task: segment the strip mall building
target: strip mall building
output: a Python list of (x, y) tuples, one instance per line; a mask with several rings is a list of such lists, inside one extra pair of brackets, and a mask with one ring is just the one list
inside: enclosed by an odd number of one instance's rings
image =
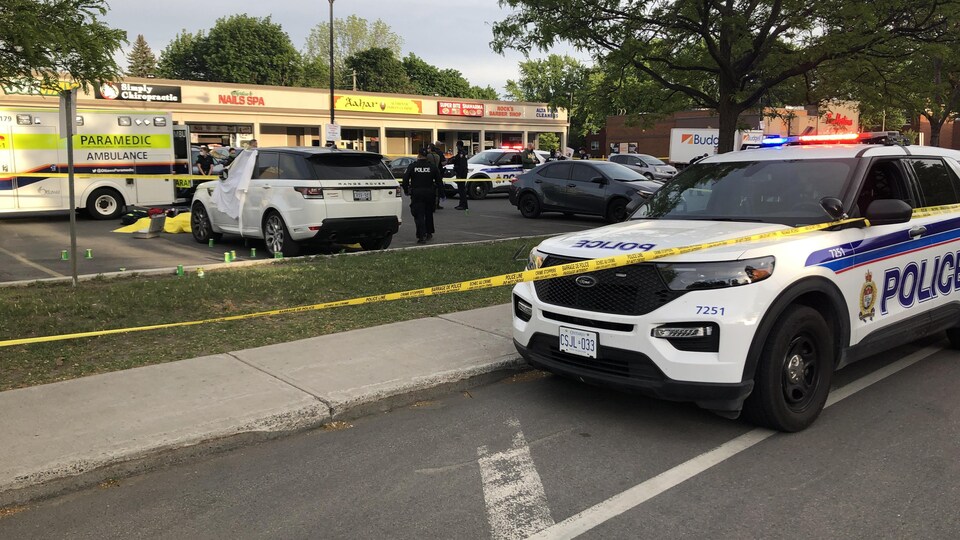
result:
[[(241, 146), (245, 141), (256, 138), (261, 146), (324, 146), (327, 142), (326, 124), (330, 121), (329, 90), (172, 80), (130, 78), (120, 82), (106, 84), (78, 93), (78, 108), (170, 111), (175, 123), (190, 125), (193, 143)], [(566, 148), (569, 125), (566, 110), (553, 111), (544, 104), (344, 91), (335, 91), (334, 120), (340, 129), (339, 147), (379, 152), (389, 155), (413, 154), (423, 144), (438, 140), (449, 149), (460, 139), (474, 152), (487, 148), (520, 147), (527, 141), (537, 143), (541, 133), (554, 133), (560, 140), (561, 148)], [(29, 88), (7, 87), (0, 96), (0, 107), (59, 107), (57, 96), (44, 96)]]

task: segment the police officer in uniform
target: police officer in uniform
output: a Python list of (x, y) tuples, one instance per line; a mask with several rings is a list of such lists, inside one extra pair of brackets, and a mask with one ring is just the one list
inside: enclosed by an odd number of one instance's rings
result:
[[(437, 142), (428, 146), (427, 150), (428, 152), (426, 157), (432, 164), (440, 170), (442, 175), (444, 160), (443, 154), (439, 147), (440, 142), (438, 140)], [(441, 200), (443, 196), (443, 192), (442, 181), (441, 186), (436, 192), (435, 197), (435, 209), (437, 210), (444, 209), (441, 205)]]
[(409, 165), (402, 178), (402, 189), (411, 199), (410, 207), (416, 226), (417, 244), (423, 244), (432, 238), (434, 231), (433, 215), (435, 203), (435, 194), (438, 189), (442, 189), (442, 172), (428, 158), (428, 152), (424, 147), (418, 154), (418, 159)]
[[(467, 151), (463, 145), (463, 141), (457, 140), (455, 153), (451, 159), (453, 165), (456, 178), (461, 180), (467, 178), (468, 172), (468, 160)], [(455, 209), (460, 210), (468, 210), (468, 194), (467, 189), (468, 183), (464, 181), (458, 182), (459, 204)]]

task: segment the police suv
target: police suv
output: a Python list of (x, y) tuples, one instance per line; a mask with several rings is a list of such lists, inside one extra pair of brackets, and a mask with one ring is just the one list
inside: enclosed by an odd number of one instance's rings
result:
[(953, 347), (960, 348), (960, 208), (923, 208), (960, 203), (960, 151), (903, 145), (894, 132), (839, 135), (840, 144), (826, 144), (835, 138), (812, 136), (773, 141), (784, 145), (715, 155), (687, 168), (637, 209), (627, 222), (547, 239), (532, 251), (528, 268), (718, 241), (855, 218), (818, 231), (720, 246), (639, 264), (516, 285), (513, 292), (513, 330), (516, 347), (532, 366), (581, 380), (639, 392), (665, 399), (691, 402), (730, 418), (742, 412), (753, 422), (784, 431), (801, 431), (815, 420), (825, 404), (833, 372), (851, 362), (930, 334), (946, 331)]
[[(521, 151), (513, 149), (506, 148), (481, 151), (468, 159), (468, 179), (477, 180), (468, 183), (468, 196), (472, 199), (483, 199), (490, 193), (508, 193), (510, 186), (510, 179), (517, 177), (523, 172), (521, 156)], [(455, 177), (453, 165), (445, 165), (444, 170), (445, 183), (453, 192), (458, 189), (458, 183), (445, 179)], [(550, 155), (546, 152), (535, 150), (538, 164), (545, 163)]]

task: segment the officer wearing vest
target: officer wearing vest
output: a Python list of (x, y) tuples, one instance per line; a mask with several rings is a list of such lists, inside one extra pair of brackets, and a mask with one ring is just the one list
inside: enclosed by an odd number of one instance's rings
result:
[[(440, 143), (438, 140), (436, 143), (432, 144), (427, 147), (427, 159), (441, 171), (441, 176), (443, 171), (444, 161), (443, 153), (439, 147)], [(443, 187), (441, 182), (441, 187), (436, 191), (435, 198), (435, 209), (437, 210), (444, 209), (441, 205), (441, 200), (443, 197)]]
[(405, 194), (410, 196), (411, 200), (410, 206), (416, 226), (417, 243), (422, 244), (431, 239), (435, 231), (434, 228), (433, 215), (435, 203), (435, 193), (442, 188), (442, 172), (427, 158), (428, 152), (423, 147), (418, 154), (418, 159), (409, 165), (402, 178), (402, 188)]

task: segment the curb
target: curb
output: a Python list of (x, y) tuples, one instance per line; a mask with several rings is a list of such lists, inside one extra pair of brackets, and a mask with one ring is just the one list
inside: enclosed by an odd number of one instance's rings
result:
[(81, 490), (106, 482), (149, 472), (163, 467), (185, 463), (191, 460), (233, 450), (245, 446), (321, 428), (333, 421), (351, 420), (411, 405), (419, 401), (435, 398), (493, 383), (528, 369), (524, 360), (518, 354), (496, 359), (486, 364), (462, 370), (443, 372), (425, 377), (413, 383), (354, 399), (330, 408), (318, 399), (316, 406), (288, 411), (198, 437), (194, 440), (158, 444), (155, 448), (126, 455), (76, 463), (63, 464), (49, 470), (25, 477), (20, 477), (5, 485), (0, 485), (0, 508), (27, 504)]
[[(537, 238), (555, 235), (532, 235), (463, 242), (457, 242), (438, 244), (409, 246), (372, 251), (361, 251), (311, 255), (278, 259), (262, 259), (223, 263), (184, 265), (184, 271), (194, 271), (201, 267), (207, 270), (218, 270), (234, 268), (242, 268), (272, 264), (280, 264), (290, 261), (296, 262), (316, 260), (322, 258), (345, 256), (363, 256), (382, 252), (416, 250), (467, 245), (478, 245)], [(82, 282), (100, 279), (122, 279), (146, 276), (172, 276), (176, 274), (177, 266), (146, 269), (78, 275), (78, 281)], [(0, 288), (23, 287), (38, 284), (72, 283), (72, 277), (65, 277), (41, 278), (37, 279), (0, 282)]]

